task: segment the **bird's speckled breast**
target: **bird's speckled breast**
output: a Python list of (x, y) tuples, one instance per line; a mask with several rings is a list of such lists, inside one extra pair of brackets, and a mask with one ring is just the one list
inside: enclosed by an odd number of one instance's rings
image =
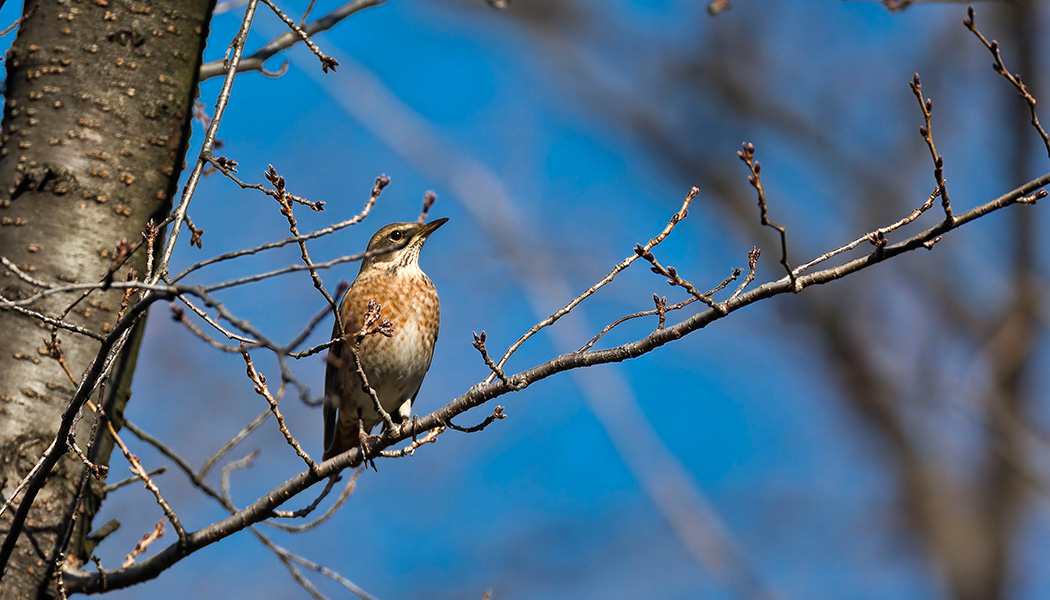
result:
[[(410, 267), (393, 270), (381, 270), (359, 275), (344, 298), (340, 309), (346, 333), (359, 331), (369, 300), (374, 300), (381, 305), (381, 320), (389, 320), (393, 326), (393, 336), (388, 338), (380, 334), (369, 335), (362, 342), (359, 354), (364, 372), (385, 410), (394, 415), (399, 412), (405, 417), (410, 416), (410, 402), (417, 392), (432, 360), (440, 320), (438, 295), (432, 281), (417, 267)], [(356, 410), (344, 410), (353, 407), (360, 407), (366, 422), (379, 422), (370, 397), (362, 391), (359, 379), (352, 369), (343, 370), (341, 385), (344, 402), (342, 420), (356, 420)], [(348, 350), (344, 355), (351, 360)]]

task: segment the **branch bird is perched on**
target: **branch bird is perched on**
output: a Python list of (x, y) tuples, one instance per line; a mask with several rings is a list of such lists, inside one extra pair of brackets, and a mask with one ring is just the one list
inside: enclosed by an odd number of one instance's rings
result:
[[(324, 460), (356, 447), (364, 446), (366, 435), (383, 420), (374, 407), (374, 402), (358, 374), (354, 358), (355, 346), (360, 339), (356, 352), (369, 386), (374, 390), (383, 408), (397, 424), (411, 417), (411, 407), (431, 362), (439, 328), (439, 299), (433, 283), (419, 267), (419, 254), (428, 237), (449, 219), (443, 218), (427, 223), (395, 223), (384, 226), (372, 236), (359, 273), (340, 302), (338, 318), (342, 325), (345, 340), (330, 347), (325, 383), (324, 422)], [(370, 300), (381, 305), (381, 318), (392, 324), (392, 335), (376, 334), (359, 336)], [(337, 323), (332, 336), (340, 335)]]

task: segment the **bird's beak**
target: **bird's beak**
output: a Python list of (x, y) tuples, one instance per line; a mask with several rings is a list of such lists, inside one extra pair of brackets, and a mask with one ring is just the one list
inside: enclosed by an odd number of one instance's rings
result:
[(416, 237), (423, 239), (425, 239), (436, 230), (449, 220), (448, 218), (440, 218), (426, 224), (416, 232)]

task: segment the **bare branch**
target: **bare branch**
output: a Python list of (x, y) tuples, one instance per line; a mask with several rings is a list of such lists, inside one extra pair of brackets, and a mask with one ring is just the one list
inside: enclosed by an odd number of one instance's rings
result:
[(413, 439), (410, 445), (404, 448), (396, 450), (384, 450), (380, 452), (380, 456), (391, 458), (398, 458), (406, 456), (413, 456), (416, 449), (426, 444), (435, 443), (439, 435), (445, 431), (445, 427), (439, 426), (429, 431), (422, 439)]
[(334, 72), (339, 64), (335, 59), (324, 54), (309, 37), (309, 36), (304, 30), (285, 14), (270, 0), (262, 0), (308, 47), (320, 60), (323, 72), (327, 73), (330, 70)]
[(950, 221), (954, 219), (943, 173), (943, 157), (937, 152), (932, 135), (932, 99), (923, 97), (921, 83), (918, 73), (915, 73), (910, 85), (923, 113), (925, 124), (919, 128), (920, 135), (924, 138), (934, 163), (934, 175), (942, 200), (942, 205), (946, 219)]
[[(510, 346), (498, 362), (497, 367), (503, 369), (511, 356), (530, 338), (544, 328), (549, 326), (568, 313), (576, 306), (610, 282), (622, 271), (639, 258), (637, 254), (632, 254), (618, 264), (601, 280), (586, 290), (563, 307), (535, 325)], [(664, 240), (679, 222), (687, 216), (690, 203), (699, 193), (699, 188), (693, 187), (685, 198), (679, 210), (671, 219), (661, 232), (642, 246), (647, 252)], [(495, 373), (491, 373), (483, 382), (490, 383), (495, 379)]]
[(392, 417), (384, 408), (375, 390), (369, 383), (360, 360), (360, 344), (366, 336), (379, 334), (390, 338), (393, 334), (393, 326), (389, 320), (381, 320), (381, 305), (373, 299), (369, 299), (365, 314), (362, 317), (362, 326), (358, 331), (352, 334), (352, 342), (348, 347), (354, 363), (354, 367), (362, 385), (362, 391), (370, 397), (373, 403), (373, 407), (382, 420), (389, 433), (400, 432), (400, 428), (394, 423)]
[[(108, 494), (141, 480), (141, 478), (136, 475), (132, 475), (132, 476), (111, 484), (106, 485), (105, 489), (105, 493)], [(168, 468), (161, 466), (147, 473), (152, 477), (165, 473)]]
[(748, 253), (749, 264), (748, 273), (745, 278), (733, 293), (732, 297), (735, 297), (741, 294), (754, 279), (755, 277), (758, 261), (762, 252), (757, 246), (753, 246), (751, 250)]
[(233, 84), (257, 7), (258, 0), (249, 0), (239, 31), (231, 43), (232, 53), (224, 81), (216, 102), (214, 115), (208, 127), (196, 162), (184, 186), (180, 202), (173, 211), (173, 223), (164, 249), (160, 259), (158, 272), (150, 282), (157, 282), (165, 273), (188, 210), (189, 205), (212, 150), (222, 118), (229, 101)]
[[(938, 186), (930, 195), (924, 204), (915, 209), (911, 214), (886, 227), (880, 228), (834, 250), (825, 253), (795, 269), (796, 275), (803, 273), (816, 265), (844, 252), (851, 250), (864, 242), (870, 242), (878, 248), (885, 247), (885, 235), (912, 222), (932, 207), (934, 201), (940, 195), (941, 191)], [(1018, 203), (1022, 203), (1023, 199), (1018, 199)]]
[(134, 549), (127, 555), (121, 567), (128, 567), (135, 563), (135, 558), (145, 552), (150, 544), (160, 538), (164, 533), (164, 520), (160, 519), (152, 530), (144, 535), (136, 545)]
[[(300, 31), (308, 37), (330, 29), (346, 18), (364, 9), (382, 4), (387, 0), (355, 0), (345, 3), (321, 17), (301, 27)], [(289, 31), (276, 38), (249, 56), (244, 58), (237, 67), (239, 71), (263, 70), (266, 61), (281, 51), (294, 45), (303, 39), (297, 32)], [(200, 77), (201, 81), (220, 75), (225, 72), (223, 61), (214, 61), (200, 66)]]
[(502, 369), (496, 365), (489, 355), (485, 346), (486, 336), (485, 330), (480, 335), (475, 332), (472, 332), (474, 340), (472, 344), (480, 353), (484, 362), (496, 377), (506, 384), (513, 385), (508, 379)]
[[(674, 267), (665, 267), (659, 263), (653, 254), (645, 249), (640, 245), (636, 245), (635, 250), (636, 254), (650, 263), (653, 272), (667, 277), (670, 285), (682, 287), (690, 294), (711, 308), (724, 313), (726, 309), (722, 304), (715, 302), (709, 293), (702, 293), (693, 286), (693, 284), (681, 278)], [(737, 268), (732, 275), (713, 291), (718, 291), (726, 286), (740, 274), (741, 270)]]
[[(514, 375), (509, 379), (529, 385), (566, 370), (627, 360), (644, 354), (680, 338), (748, 305), (782, 294), (793, 293), (810, 286), (827, 283), (922, 247), (928, 242), (983, 216), (1017, 203), (1050, 183), (1050, 172), (1010, 192), (895, 244), (885, 246), (882, 250), (840, 265), (798, 277), (794, 284), (786, 278), (771, 282), (722, 302), (726, 313), (711, 309), (695, 315), (677, 324), (657, 330), (638, 340), (610, 349), (565, 354)], [(320, 481), (361, 460), (361, 448), (354, 448), (295, 476), (235, 514), (187, 535), (185, 543), (172, 545), (136, 565), (108, 572), (106, 576), (109, 588), (120, 588), (154, 577), (192, 552), (266, 519), (283, 503)], [(514, 390), (502, 381), (480, 383), (440, 409), (420, 418), (413, 424), (412, 433), (428, 431), (447, 424), (450, 418)], [(78, 571), (66, 573), (66, 586), (73, 592), (91, 592), (102, 589), (99, 573)], [(403, 428), (400, 432), (392, 431), (377, 441), (374, 450), (381, 451), (412, 435)]]
[(748, 180), (758, 193), (758, 203), (760, 210), (760, 220), (762, 225), (771, 227), (779, 232), (781, 243), (781, 258), (780, 262), (784, 267), (792, 284), (796, 284), (796, 276), (788, 261), (788, 253), (786, 237), (786, 228), (770, 220), (768, 216), (768, 205), (760, 177), (761, 165), (755, 158), (755, 148), (753, 144), (745, 142), (742, 146), (742, 150), (738, 152), (738, 156), (748, 167), (751, 173)]
[(282, 433), (286, 440), (311, 471), (316, 470), (317, 465), (300, 445), (288, 429), (278, 406), (278, 401), (270, 392), (266, 384), (266, 378), (255, 369), (250, 354), (246, 351), (241, 351), (242, 356), (246, 364), (248, 378), (255, 384), (254, 391), (266, 399)]
[(497, 405), (494, 410), (492, 415), (488, 416), (480, 424), (470, 427), (461, 427), (454, 424), (450, 419), (445, 424), (451, 429), (465, 433), (473, 433), (481, 431), (497, 420), (503, 420), (508, 416), (503, 412), (505, 408), (501, 405)]
[(678, 310), (698, 300), (695, 296), (678, 303), (670, 306), (666, 306), (666, 298), (653, 294), (657, 308), (653, 310), (641, 311), (621, 317), (604, 328), (596, 335), (579, 349), (577, 352), (583, 352), (590, 349), (603, 337), (610, 331), (621, 324), (627, 321), (642, 317), (656, 315), (659, 319), (656, 329), (661, 329), (665, 326), (667, 313), (671, 311)]
[(979, 31), (975, 24), (975, 11), (971, 5), (967, 10), (967, 16), (963, 22), (965, 27), (971, 31), (991, 53), (995, 61), (993, 69), (1009, 81), (1015, 88), (1019, 96), (1023, 98), (1029, 107), (1031, 118), (1031, 123), (1041, 138), (1047, 151), (1048, 156), (1050, 156), (1050, 137), (1040, 123), (1036, 111), (1036, 100), (1022, 80), (1019, 73), (1013, 74), (1006, 67), (1001, 56), (998, 42), (994, 40), (990, 41)]
[(221, 447), (203, 463), (197, 475), (202, 481), (215, 463), (219, 460), (241, 441), (252, 431), (264, 422), (270, 413), (268, 409), (262, 412)]

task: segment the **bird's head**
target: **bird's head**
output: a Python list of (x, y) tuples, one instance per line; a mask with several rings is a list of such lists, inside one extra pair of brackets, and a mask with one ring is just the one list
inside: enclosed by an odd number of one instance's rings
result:
[(417, 266), (420, 251), (429, 236), (449, 219), (441, 218), (427, 223), (409, 222), (393, 223), (380, 228), (372, 237), (367, 246), (366, 256), (362, 261), (361, 272), (372, 269), (394, 269), (410, 266)]

